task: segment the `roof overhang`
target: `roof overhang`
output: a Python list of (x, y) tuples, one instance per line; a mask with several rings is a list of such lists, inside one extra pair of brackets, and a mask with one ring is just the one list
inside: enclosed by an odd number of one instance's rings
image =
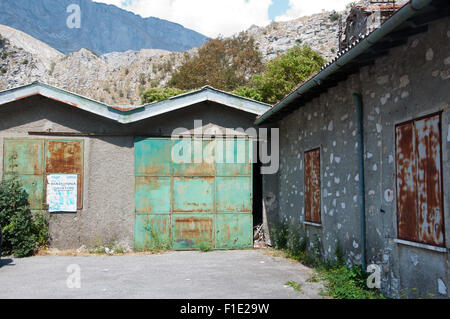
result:
[(31, 84), (0, 92), (0, 107), (5, 104), (38, 95), (69, 105), (123, 124), (132, 123), (164, 114), (203, 102), (209, 101), (223, 105), (258, 116), (270, 109), (270, 105), (218, 90), (208, 86), (196, 91), (191, 92), (170, 98), (166, 100), (144, 105), (138, 107), (132, 106), (113, 106), (102, 103), (77, 94), (38, 82), (35, 82)]

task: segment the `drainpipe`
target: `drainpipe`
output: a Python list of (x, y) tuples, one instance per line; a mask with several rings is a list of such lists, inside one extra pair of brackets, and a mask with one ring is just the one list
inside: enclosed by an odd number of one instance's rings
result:
[(355, 93), (352, 95), (356, 102), (357, 112), (357, 135), (358, 149), (357, 147), (358, 155), (359, 181), (359, 188), (360, 210), (361, 247), (361, 264), (363, 272), (366, 272), (366, 232), (365, 209), (365, 189), (364, 166), (364, 142), (363, 119), (363, 104), (361, 94)]

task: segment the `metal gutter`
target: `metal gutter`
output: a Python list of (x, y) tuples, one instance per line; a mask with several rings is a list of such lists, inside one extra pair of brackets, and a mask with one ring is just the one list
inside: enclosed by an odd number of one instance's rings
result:
[(360, 55), (398, 27), (404, 22), (414, 16), (419, 11), (423, 9), (430, 4), (433, 0), (412, 0), (400, 9), (388, 20), (382, 24), (380, 28), (377, 29), (342, 56), (300, 87), (291, 93), (285, 98), (271, 109), (258, 118), (255, 122), (256, 125), (260, 125), (272, 116), (277, 113), (291, 103), (295, 101), (297, 98), (316, 86), (320, 86), (325, 79), (336, 72)]

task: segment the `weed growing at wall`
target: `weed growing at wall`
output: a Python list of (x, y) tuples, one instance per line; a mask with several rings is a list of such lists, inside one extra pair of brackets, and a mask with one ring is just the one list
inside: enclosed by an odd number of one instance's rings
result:
[(285, 222), (280, 222), (272, 228), (272, 237), (275, 248), (283, 252), (285, 257), (293, 259), (315, 269), (316, 274), (310, 278), (311, 282), (315, 282), (319, 279), (323, 280), (329, 296), (339, 299), (367, 299), (384, 298), (377, 290), (369, 289), (367, 286), (368, 273), (363, 272), (359, 265), (354, 265), (349, 268), (345, 263), (343, 253), (338, 242), (335, 250), (336, 260), (323, 260), (322, 247), (319, 236), (315, 235), (311, 240), (305, 235), (301, 226), (290, 225)]
[(150, 238), (146, 240), (143, 251), (164, 251), (169, 250), (171, 245), (170, 244), (169, 240), (161, 237), (160, 234), (157, 229), (153, 229), (155, 228), (151, 225), (149, 220), (147, 220), (147, 224), (144, 227), (144, 231), (150, 235)]
[(37, 213), (33, 216), (29, 205), (27, 192), (22, 187), (16, 177), (9, 177), (0, 182), (0, 227), (2, 227), (3, 237), (2, 250), (2, 254), (7, 255), (13, 254), (16, 257), (24, 257), (32, 255), (41, 247), (46, 247), (49, 239), (48, 230), (48, 219), (44, 213)]

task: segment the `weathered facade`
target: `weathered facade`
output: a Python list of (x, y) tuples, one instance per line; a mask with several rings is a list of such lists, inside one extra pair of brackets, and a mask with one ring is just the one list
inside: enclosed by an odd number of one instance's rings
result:
[[(192, 249), (202, 243), (218, 249), (253, 247), (253, 227), (253, 212), (254, 198), (261, 198), (252, 188), (254, 171), (251, 161), (234, 164), (172, 164), (170, 154), (171, 136), (174, 129), (192, 130), (196, 120), (202, 120), (203, 126), (215, 128), (248, 128), (253, 126), (255, 116), (269, 109), (267, 105), (208, 88), (158, 103), (132, 109), (114, 108), (46, 85), (36, 84), (0, 93), (0, 143), (1, 173), (3, 177), (15, 172), (29, 194), (31, 207), (35, 211), (44, 208), (46, 179), (49, 174), (78, 174), (78, 208), (75, 213), (50, 213), (51, 247), (63, 249), (76, 249), (83, 245), (90, 247), (115, 242), (123, 247), (142, 249), (157, 236), (175, 249)], [(228, 140), (237, 149), (242, 143), (249, 153), (249, 137)], [(205, 145), (216, 142), (211, 138), (200, 141)]]
[[(358, 49), (358, 45), (342, 53), (340, 58), (323, 69), (321, 74), (306, 83), (259, 119), (257, 123), (270, 124), (280, 129), (280, 172), (274, 176), (264, 176), (264, 198), (269, 217), (272, 221), (283, 220), (302, 227), (302, 234), (309, 239), (312, 246), (317, 235), (323, 259), (334, 260), (337, 244), (343, 252), (347, 264), (380, 265), (382, 270), (382, 291), (389, 296), (409, 295), (413, 297), (433, 295), (439, 297), (449, 297), (450, 199), (449, 195), (450, 175), (450, 23), (448, 16), (448, 3), (429, 2), (404, 24), (399, 16), (394, 16), (402, 31), (396, 28), (377, 43), (349, 62), (344, 57)], [(335, 73), (319, 77), (337, 65)], [(362, 113), (362, 122), (359, 121), (358, 107)], [(363, 145), (359, 143), (358, 136), (362, 136)], [(311, 205), (312, 200), (319, 206)]]

